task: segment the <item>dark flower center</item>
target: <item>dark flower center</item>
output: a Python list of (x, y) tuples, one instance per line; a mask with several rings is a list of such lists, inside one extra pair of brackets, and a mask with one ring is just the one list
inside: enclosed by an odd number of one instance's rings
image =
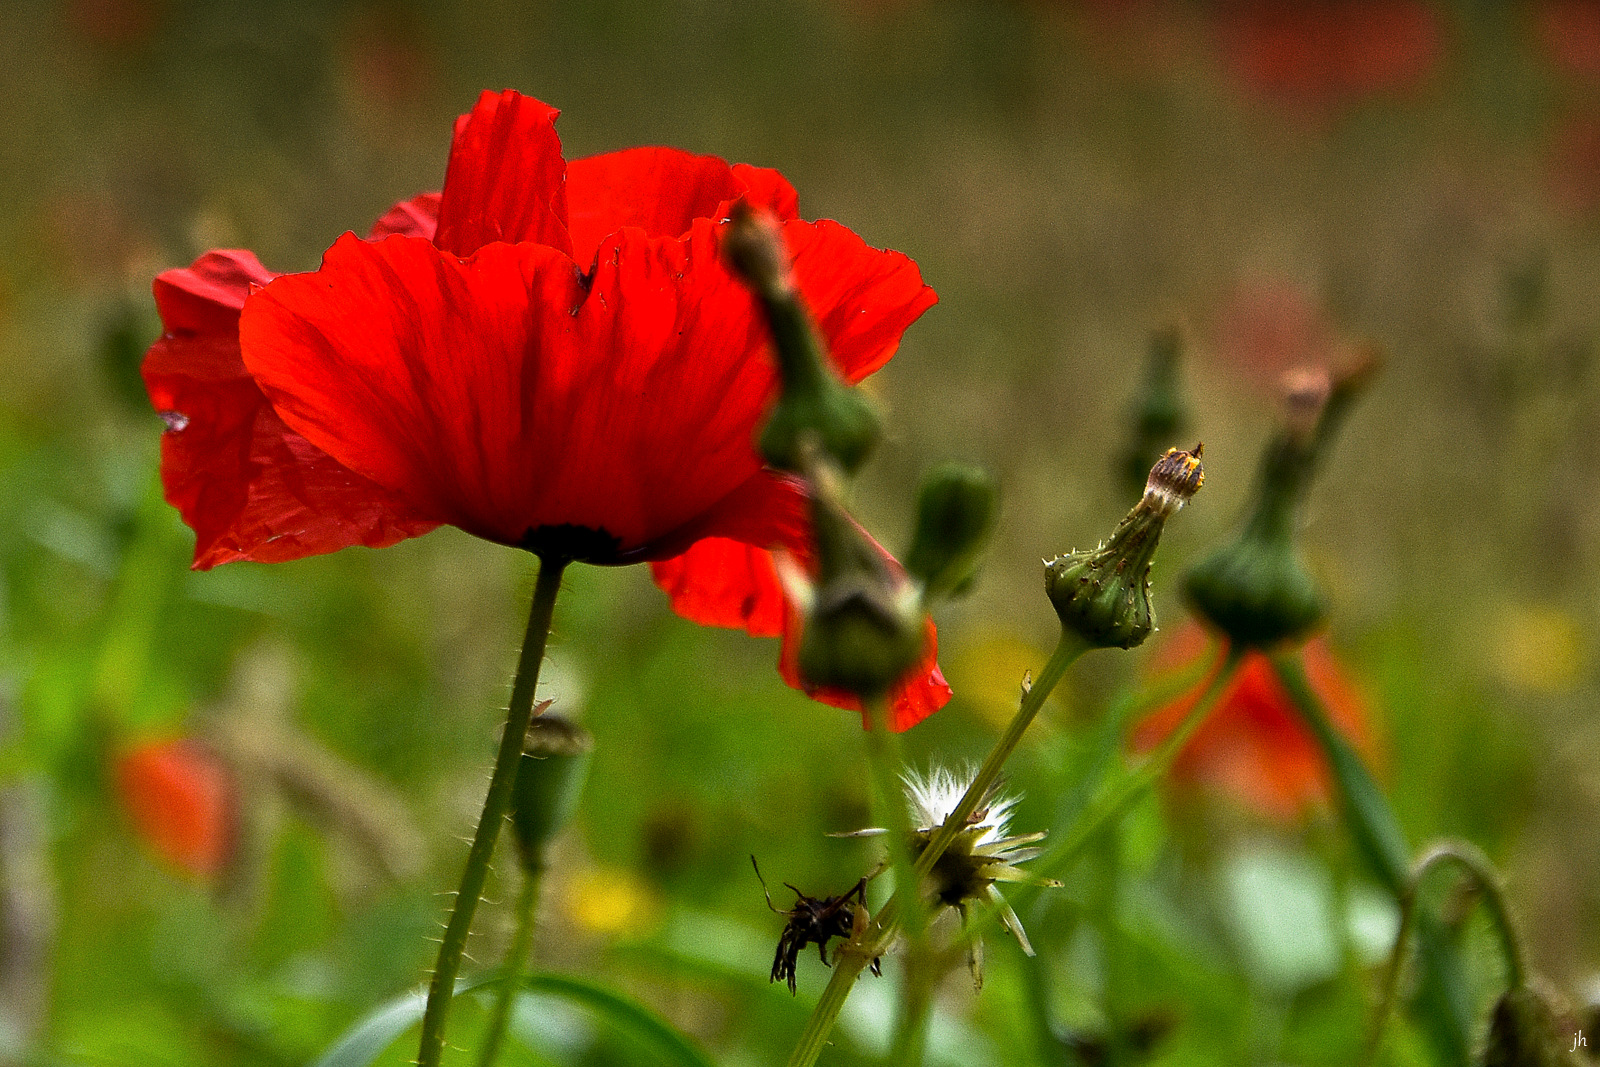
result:
[(569, 562), (582, 562), (597, 565), (616, 565), (624, 562), (620, 551), (621, 539), (603, 529), (571, 524), (558, 524), (530, 528), (518, 545), (546, 560)]

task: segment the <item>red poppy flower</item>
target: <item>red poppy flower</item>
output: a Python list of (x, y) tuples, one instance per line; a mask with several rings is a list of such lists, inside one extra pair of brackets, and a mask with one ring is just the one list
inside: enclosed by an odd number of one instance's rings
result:
[[(1303, 725), (1264, 653), (1249, 651), (1215, 707), (1176, 758), (1171, 771), (1174, 782), (1209, 785), (1234, 796), (1267, 817), (1290, 822), (1311, 806), (1327, 802), (1331, 780), (1315, 739)], [(1335, 726), (1371, 761), (1376, 753), (1364, 703), (1337, 663), (1323, 637), (1307, 642), (1302, 653), (1311, 684), (1325, 702)], [(1136, 751), (1148, 751), (1171, 733), (1200, 697), (1204, 681), (1175, 702), (1151, 714), (1134, 728), (1132, 742)], [(1207, 637), (1197, 624), (1190, 623), (1168, 644), (1168, 662), (1192, 661), (1206, 654)]]
[[(717, 239), (731, 203), (741, 198), (781, 219), (795, 275), (842, 376), (857, 382), (889, 361), (905, 328), (937, 300), (908, 257), (872, 248), (837, 223), (801, 221), (795, 190), (777, 172), (663, 148), (641, 148), (565, 163), (549, 106), (507, 90), (483, 95), (472, 112), (458, 120), (443, 190), (396, 205), (365, 238), (341, 236), (314, 273), (274, 276), (246, 251), (220, 251), (157, 278), (154, 293), (167, 330), (143, 365), (148, 390), (165, 421), (163, 475), (167, 496), (197, 533), (196, 568), (237, 560), (283, 561), (359, 544), (380, 547), (448, 523), (495, 542), (600, 565), (651, 561), (677, 612), (696, 621), (775, 636), (782, 630), (783, 602), (767, 550), (809, 542), (801, 484), (763, 468), (751, 441), (777, 386), (766, 327), (753, 298), (720, 262)], [(930, 647), (925, 676), (907, 681), (896, 698), (896, 722), (909, 727), (949, 697)]]
[(115, 762), (114, 776), (117, 792), (138, 834), (163, 858), (179, 870), (204, 880), (218, 876), (231, 857), (236, 839), (235, 791), (230, 773), (208, 749), (193, 741), (181, 739), (144, 743), (121, 754)]

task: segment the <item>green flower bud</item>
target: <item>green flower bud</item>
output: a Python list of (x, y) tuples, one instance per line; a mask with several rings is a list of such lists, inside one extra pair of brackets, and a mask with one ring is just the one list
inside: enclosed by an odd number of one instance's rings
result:
[(513, 790), (511, 817), (523, 869), (532, 872), (543, 867), (545, 846), (570, 820), (575, 812), (587, 774), (594, 739), (584, 728), (560, 716), (544, 713), (550, 702), (545, 702), (530, 723)]
[(1091, 647), (1135, 647), (1154, 630), (1155, 622), (1149, 594), (1149, 572), (1166, 520), (1186, 503), (1203, 484), (1202, 444), (1190, 452), (1170, 448), (1150, 471), (1144, 495), (1113, 532), (1111, 538), (1092, 551), (1076, 551), (1045, 562), (1046, 590), (1064, 627), (1082, 637)]
[(1327, 613), (1323, 597), (1305, 566), (1295, 538), (1295, 522), (1299, 505), (1316, 467), (1343, 418), (1374, 372), (1377, 360), (1369, 355), (1353, 370), (1332, 381), (1324, 374), (1302, 374), (1289, 381), (1286, 426), (1264, 452), (1250, 516), (1238, 538), (1195, 565), (1184, 578), (1184, 592), (1195, 612), (1234, 642), (1251, 647), (1268, 647), (1304, 637), (1319, 626)]
[(926, 597), (958, 596), (969, 588), (991, 533), (998, 510), (998, 491), (993, 479), (983, 469), (947, 463), (933, 469), (925, 477), (919, 494), (916, 529), (904, 562), (907, 572), (923, 584)]
[(722, 254), (729, 267), (747, 283), (760, 301), (771, 329), (781, 384), (780, 395), (756, 442), (764, 459), (775, 468), (796, 472), (804, 467), (804, 443), (814, 435), (821, 448), (847, 473), (854, 472), (868, 456), (881, 434), (878, 416), (864, 394), (842, 381), (832, 366), (792, 278), (781, 228), (773, 217), (752, 211), (744, 201), (737, 201), (722, 240)]
[(926, 632), (923, 599), (916, 585), (847, 513), (839, 499), (837, 480), (825, 463), (810, 463), (811, 507), (817, 566), (816, 576), (800, 598), (807, 617), (797, 658), (801, 678), (810, 686), (842, 689), (868, 700), (882, 695), (920, 660)]

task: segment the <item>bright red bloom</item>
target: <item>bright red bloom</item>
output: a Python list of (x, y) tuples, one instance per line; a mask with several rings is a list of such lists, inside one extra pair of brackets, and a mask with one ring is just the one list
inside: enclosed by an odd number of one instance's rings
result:
[[(245, 559), (274, 563), (363, 543), (377, 548), (447, 523), (500, 543), (599, 565), (651, 561), (677, 612), (700, 622), (779, 634), (784, 606), (767, 550), (809, 542), (802, 485), (763, 468), (751, 441), (777, 386), (764, 319), (750, 293), (720, 262), (717, 239), (731, 203), (741, 198), (781, 219), (795, 276), (842, 376), (857, 382), (889, 361), (905, 328), (937, 300), (905, 255), (873, 249), (837, 223), (800, 221), (796, 191), (776, 172), (662, 148), (641, 148), (565, 163), (554, 128), (555, 109), (509, 91), (483, 94), (473, 112), (458, 120), (443, 191), (398, 204), (362, 239), (344, 234), (313, 273), (276, 277), (246, 251), (214, 252), (156, 279), (155, 294), (167, 331), (145, 359), (145, 383), (169, 427), (162, 444), (166, 495), (197, 533), (195, 567)], [(895, 717), (906, 727), (940, 707), (949, 694), (930, 652), (927, 677), (901, 687)]]
[(234, 781), (224, 765), (205, 747), (194, 741), (180, 739), (141, 744), (121, 754), (115, 761), (114, 776), (117, 792), (138, 834), (164, 859), (181, 871), (205, 880), (218, 876), (233, 854), (237, 835)]
[[(1251, 650), (1215, 707), (1179, 754), (1170, 773), (1176, 782), (1208, 785), (1235, 796), (1260, 813), (1282, 821), (1294, 820), (1308, 807), (1328, 801), (1331, 778), (1314, 738), (1302, 723), (1265, 654)], [(1325, 703), (1334, 724), (1370, 762), (1376, 754), (1364, 701), (1336, 662), (1323, 636), (1306, 643), (1302, 653), (1310, 683)], [(1131, 740), (1136, 751), (1148, 751), (1169, 735), (1198, 700), (1205, 686), (1205, 680), (1176, 701), (1150, 715), (1135, 727)], [(1192, 661), (1208, 653), (1208, 640), (1198, 625), (1188, 624), (1168, 645), (1170, 662)]]

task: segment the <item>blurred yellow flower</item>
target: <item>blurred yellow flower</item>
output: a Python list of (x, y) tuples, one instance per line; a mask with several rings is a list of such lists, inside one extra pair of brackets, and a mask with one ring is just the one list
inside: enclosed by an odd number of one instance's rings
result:
[(589, 933), (610, 936), (641, 934), (653, 926), (659, 916), (660, 904), (651, 888), (631, 872), (620, 868), (589, 868), (578, 873), (567, 888), (564, 903), (566, 912), (575, 924)]
[(946, 673), (953, 690), (973, 707), (985, 721), (997, 729), (1003, 729), (1015, 715), (1021, 696), (1021, 684), (1027, 671), (1041, 669), (1049, 655), (1011, 634), (997, 632), (982, 636), (974, 643), (965, 646), (946, 662)]
[(1495, 647), (1494, 667), (1499, 678), (1509, 686), (1538, 694), (1551, 695), (1567, 692), (1574, 688), (1583, 676), (1588, 657), (1579, 623), (1568, 611), (1549, 605), (1525, 603), (1505, 605), (1501, 613), (1500, 638)]

